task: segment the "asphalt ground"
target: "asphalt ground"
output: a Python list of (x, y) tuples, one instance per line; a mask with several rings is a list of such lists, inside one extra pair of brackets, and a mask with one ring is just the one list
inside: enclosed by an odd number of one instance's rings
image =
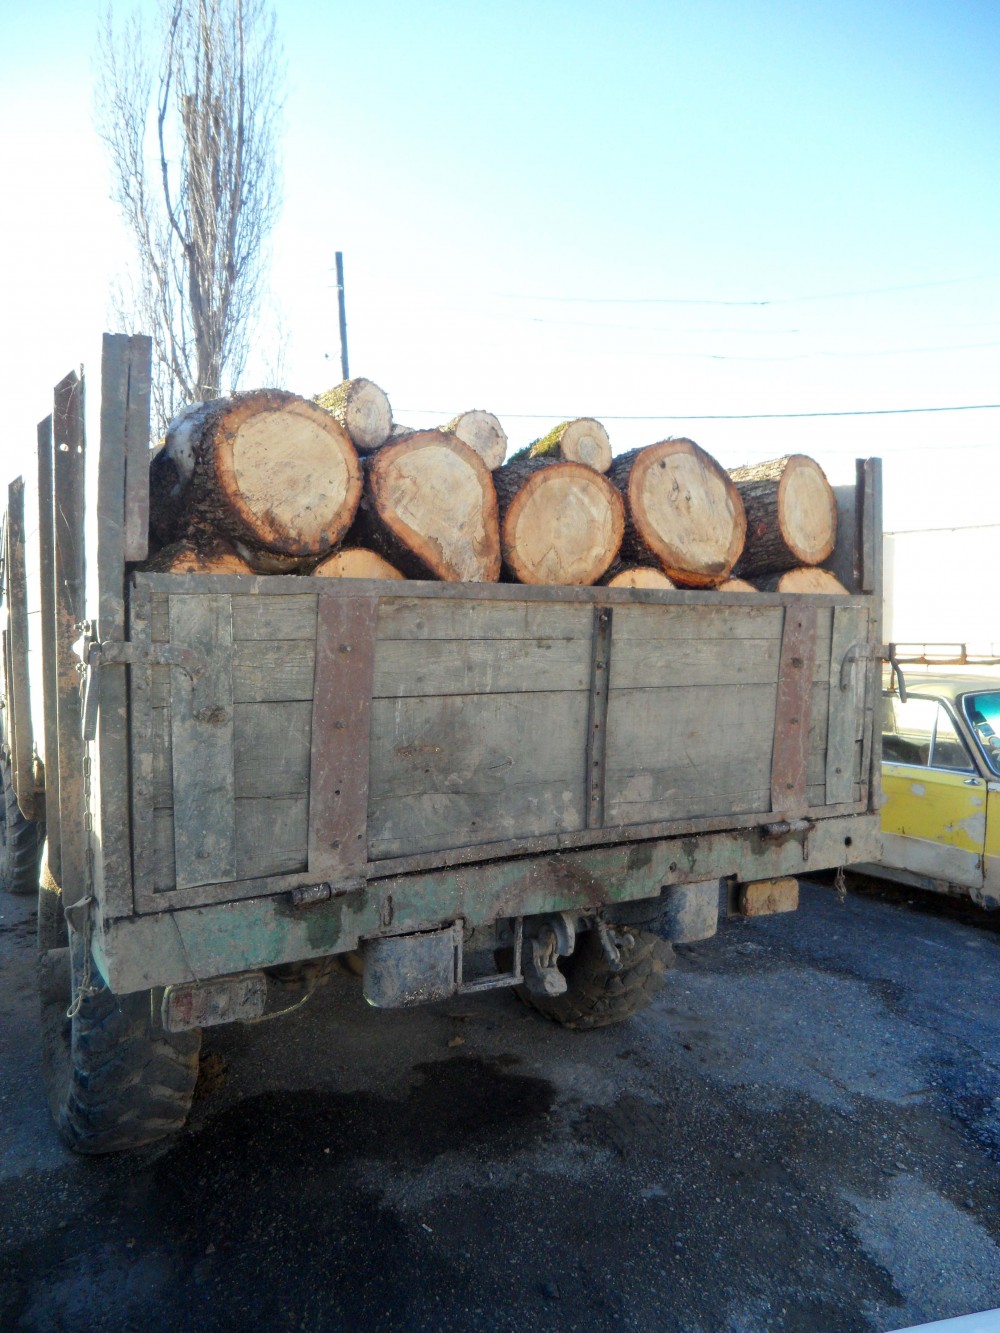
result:
[(201, 1089), (187, 1131), (167, 1144), (129, 1156), (77, 1159), (61, 1147), (43, 1104), (34, 995), (32, 913), (24, 900), (0, 898), (0, 1329), (37, 1331), (317, 1330), (683, 1330), (687, 1333), (893, 1329), (1000, 1305), (1000, 937), (996, 921), (967, 908), (912, 893), (851, 892), (842, 904), (829, 885), (804, 885), (800, 912), (759, 921), (724, 920), (715, 939), (680, 949), (666, 988), (645, 1013), (620, 1026), (581, 1035), (555, 1027), (502, 992), (394, 1014), (367, 1009), (354, 982), (338, 977), (295, 1016), (205, 1033)]

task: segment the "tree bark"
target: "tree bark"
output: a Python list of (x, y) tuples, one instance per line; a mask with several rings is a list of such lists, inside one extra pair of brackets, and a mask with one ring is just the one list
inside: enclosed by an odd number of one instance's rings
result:
[(535, 441), (517, 457), (562, 459), (584, 464), (605, 475), (609, 470), (612, 462), (612, 450), (606, 429), (600, 422), (590, 418), (581, 418), (561, 423), (545, 436)]
[(731, 470), (730, 475), (739, 490), (747, 515), (747, 535), (744, 550), (735, 570), (738, 576), (750, 578), (806, 565), (819, 565), (831, 555), (836, 543), (837, 519), (836, 499), (823, 471), (815, 461), (803, 455), (799, 454)]
[(454, 434), (477, 453), (491, 471), (503, 464), (507, 448), (507, 437), (497, 417), (489, 412), (477, 409), (465, 412), (439, 428), (444, 432)]
[(715, 587), (727, 578), (742, 549), (746, 523), (742, 501), (733, 482), (713, 458), (693, 442), (684, 438), (668, 440), (620, 455), (612, 461), (609, 477), (626, 499), (627, 517), (621, 559), (645, 565), (658, 564), (678, 586), (698, 588)]
[(344, 427), (358, 452), (364, 454), (377, 450), (390, 438), (393, 428), (392, 413), (388, 398), (382, 389), (371, 381), (363, 378), (356, 378), (342, 383), (317, 397), (315, 401)]
[(192, 407), (171, 425), (164, 447), (153, 459), (151, 475), (151, 526), (158, 539), (181, 536), (206, 546), (221, 534), (252, 549), (262, 549), (291, 557), (321, 556), (337, 545), (352, 522), (361, 495), (362, 473), (358, 457), (345, 430), (325, 410), (295, 395), (277, 390), (260, 390)]
[(848, 591), (835, 575), (826, 570), (813, 566), (802, 566), (791, 570), (764, 575), (754, 580), (755, 587), (760, 591), (787, 593), (809, 593), (833, 595), (844, 595)]
[(473, 582), (496, 582), (500, 572), (500, 544), (496, 495), (489, 469), (476, 453), (453, 435), (434, 430), (409, 433), (365, 459), (365, 493), (349, 543), (373, 550), (408, 577)]
[(313, 569), (312, 574), (321, 577), (401, 580), (405, 577), (398, 569), (372, 550), (360, 547), (344, 547), (339, 551), (325, 558)]
[(515, 581), (531, 584), (589, 585), (595, 583), (615, 560), (621, 543), (625, 519), (623, 501), (609, 481), (587, 465), (559, 460), (522, 458), (510, 461), (493, 474), (501, 513), (501, 545), (506, 571)]

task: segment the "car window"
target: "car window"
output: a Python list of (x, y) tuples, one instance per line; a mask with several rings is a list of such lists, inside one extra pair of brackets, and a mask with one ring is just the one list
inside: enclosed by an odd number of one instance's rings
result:
[(941, 704), (933, 700), (911, 696), (904, 702), (896, 696), (889, 696), (885, 701), (883, 733), (883, 759), (892, 762), (959, 771), (974, 771), (971, 759), (950, 717)]
[(994, 771), (1000, 773), (1000, 690), (964, 696), (962, 702), (965, 715), (990, 764)]

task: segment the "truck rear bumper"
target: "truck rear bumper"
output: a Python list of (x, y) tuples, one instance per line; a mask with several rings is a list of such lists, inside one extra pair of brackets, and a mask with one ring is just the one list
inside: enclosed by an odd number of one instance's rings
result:
[(473, 927), (520, 916), (565, 911), (592, 912), (603, 905), (655, 897), (663, 886), (731, 877), (741, 881), (776, 879), (879, 858), (879, 815), (831, 817), (804, 828), (759, 827), (533, 856), (408, 875), (369, 883), (365, 888), (296, 908), (288, 896), (261, 898), (99, 922), (94, 939), (95, 959), (108, 985), (118, 994), (194, 981), (354, 950), (365, 937), (432, 929), (458, 919)]

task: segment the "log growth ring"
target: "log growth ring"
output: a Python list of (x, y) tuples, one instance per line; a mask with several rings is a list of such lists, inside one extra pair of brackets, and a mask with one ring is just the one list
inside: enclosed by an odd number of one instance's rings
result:
[(783, 540), (804, 565), (819, 565), (831, 555), (836, 544), (837, 522), (836, 498), (822, 469), (807, 455), (791, 455), (788, 460), (778, 486), (778, 511)]
[(239, 401), (219, 422), (214, 452), (216, 475), (221, 492), (229, 497), (233, 510), (257, 542), (289, 555), (324, 554), (339, 542), (353, 521), (362, 493), (363, 477), (355, 449), (345, 429), (321, 408), (290, 394), (271, 391)]
[(516, 494), (504, 518), (501, 537), (504, 559), (520, 583), (589, 586), (602, 576), (618, 554), (624, 532), (625, 512), (621, 495), (605, 477), (584, 463), (559, 462), (535, 473)]
[(733, 482), (712, 457), (689, 439), (665, 440), (642, 451), (632, 469), (628, 486), (628, 499), (637, 526), (671, 578), (686, 586), (712, 588), (726, 579), (742, 550), (746, 533), (745, 509)]

